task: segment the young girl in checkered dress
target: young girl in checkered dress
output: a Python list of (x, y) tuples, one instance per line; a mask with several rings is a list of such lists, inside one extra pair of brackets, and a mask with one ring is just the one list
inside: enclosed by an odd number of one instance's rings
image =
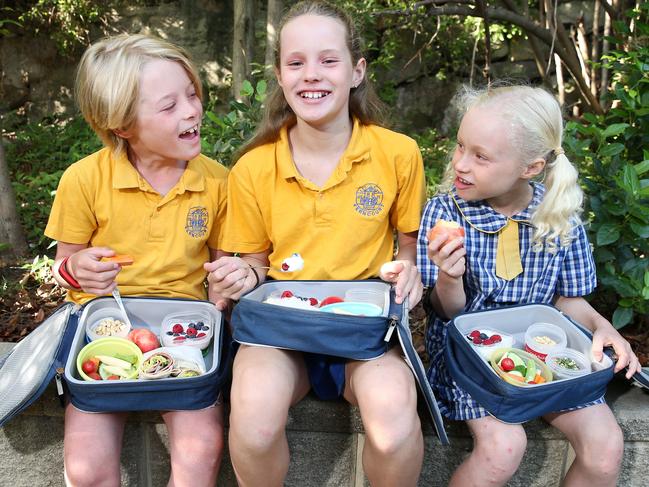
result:
[[(425, 207), (418, 239), (418, 263), (424, 283), (430, 291), (425, 302), (430, 311), (427, 335), (427, 350), (431, 360), (429, 379), (439, 399), (442, 412), (451, 419), (466, 421), (474, 439), (474, 450), (454, 473), (449, 486), (489, 486), (505, 484), (518, 468), (526, 447), (526, 436), (522, 426), (502, 423), (494, 418), (455, 383), (449, 374), (443, 357), (448, 320), (463, 312), (531, 302), (550, 303), (593, 331), (593, 355), (600, 360), (604, 346), (612, 346), (618, 357), (615, 372), (628, 366), (627, 378), (641, 368), (629, 345), (609, 323), (582, 298), (596, 287), (595, 267), (586, 234), (579, 217), (583, 197), (577, 182), (577, 172), (562, 150), (563, 123), (560, 107), (555, 98), (542, 89), (523, 86), (505, 86), (475, 91), (466, 88), (459, 97), (463, 115), (457, 137), (457, 144), (439, 194), (430, 200)], [(565, 478), (565, 485), (614, 486), (619, 472), (623, 447), (622, 433), (610, 409), (602, 398), (574, 409), (547, 414), (544, 419), (564, 433), (574, 448), (576, 457)], [(519, 255), (509, 251), (509, 262), (497, 264), (498, 239), (507, 225), (517, 225)], [(439, 218), (456, 222), (465, 230), (465, 238), (434, 237), (430, 242), (426, 234)], [(536, 176), (545, 183), (532, 182)]]

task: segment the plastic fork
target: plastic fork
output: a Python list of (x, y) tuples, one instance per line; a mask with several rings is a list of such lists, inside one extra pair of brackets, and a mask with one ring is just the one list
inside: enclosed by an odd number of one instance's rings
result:
[(128, 316), (119, 291), (117, 287), (115, 287), (115, 288), (112, 292), (112, 294), (124, 316), (126, 324), (128, 325), (129, 329), (133, 329), (132, 325)]

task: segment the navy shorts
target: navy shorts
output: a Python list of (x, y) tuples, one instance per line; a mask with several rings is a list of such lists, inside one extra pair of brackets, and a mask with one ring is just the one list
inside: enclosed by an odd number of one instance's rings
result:
[(308, 376), (312, 389), (319, 398), (325, 400), (330, 400), (339, 398), (343, 395), (345, 384), (345, 366), (349, 359), (321, 354), (303, 352), (303, 354)]

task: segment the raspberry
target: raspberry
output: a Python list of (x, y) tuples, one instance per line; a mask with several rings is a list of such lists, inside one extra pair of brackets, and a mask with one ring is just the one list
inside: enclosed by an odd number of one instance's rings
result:
[(195, 336), (197, 335), (197, 330), (194, 328), (188, 328), (186, 333), (188, 337)]
[(494, 342), (492, 337), (486, 339), (481, 343), (486, 346), (494, 344), (496, 342)]
[(174, 324), (172, 328), (172, 333), (177, 333), (179, 334), (183, 332), (183, 326), (180, 324)]
[(294, 296), (292, 292), (288, 290), (284, 291), (283, 291), (281, 295), (281, 298), (289, 298)]
[(315, 298), (314, 297), (310, 297), (309, 299), (308, 297), (309, 303), (310, 301), (311, 306), (317, 306), (318, 304), (318, 300)]
[(289, 270), (289, 265), (285, 263), (282, 263), (281, 268), (281, 270), (285, 272)]
[(500, 335), (496, 334), (495, 334), (490, 337), (493, 343), (498, 343), (502, 341), (502, 337)]
[(482, 344), (483, 342), (483, 340), (478, 336), (472, 338), (472, 342), (477, 345)]
[(470, 332), (469, 337), (473, 338), (477, 336), (478, 338), (480, 335), (480, 334), (479, 330), (474, 330)]

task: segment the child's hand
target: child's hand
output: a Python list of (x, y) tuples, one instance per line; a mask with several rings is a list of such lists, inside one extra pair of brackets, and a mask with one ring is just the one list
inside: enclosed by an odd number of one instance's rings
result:
[(438, 267), (440, 271), (454, 278), (459, 278), (464, 274), (466, 265), (466, 250), (464, 246), (464, 238), (456, 238), (448, 241), (444, 235), (440, 235), (429, 241), (427, 249), (427, 254), (430, 260)]
[(397, 303), (402, 303), (406, 295), (409, 299), (409, 308), (411, 309), (420, 301), (423, 291), (423, 286), (420, 273), (416, 266), (411, 262), (407, 260), (397, 260), (384, 263), (381, 267), (379, 275), (381, 279), (387, 282), (396, 283), (395, 288), (395, 299)]
[(637, 372), (641, 371), (641, 366), (637, 357), (632, 350), (630, 345), (606, 319), (601, 319), (593, 335), (592, 353), (595, 360), (600, 361), (602, 358), (604, 346), (612, 346), (617, 357), (617, 361), (614, 370), (616, 373), (625, 367), (629, 367), (625, 375), (628, 380)]
[(68, 271), (79, 284), (84, 292), (96, 295), (105, 295), (110, 294), (117, 285), (115, 278), (122, 268), (117, 262), (101, 262), (102, 257), (110, 257), (116, 254), (112, 249), (105, 247), (89, 247), (71, 254), (68, 259), (66, 267)]
[(244, 293), (253, 288), (256, 284), (256, 278), (248, 263), (239, 257), (226, 256), (204, 264), (204, 268), (208, 273), (209, 294), (215, 299), (213, 301), (219, 310), (224, 310), (227, 305), (227, 299), (235, 300), (239, 299)]

